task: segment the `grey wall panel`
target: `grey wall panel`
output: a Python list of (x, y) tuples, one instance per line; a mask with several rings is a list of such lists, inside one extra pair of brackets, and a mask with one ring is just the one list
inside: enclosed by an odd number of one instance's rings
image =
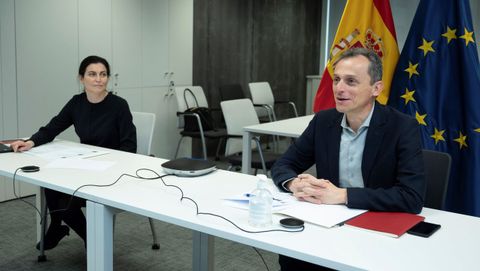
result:
[[(254, 34), (252, 76), (252, 81), (265, 81), (269, 82), (274, 92), (276, 100), (290, 100), (295, 102), (299, 108), (299, 112), (305, 112), (305, 103), (306, 75), (318, 73), (320, 34), (319, 28), (321, 16), (321, 7), (319, 1), (279, 1), (254, 1)], [(284, 112), (285, 108), (280, 112)]]
[(204, 87), (210, 103), (217, 107), (219, 102), (218, 87), (223, 84), (240, 83), (248, 94), (248, 83), (256, 81), (267, 81), (271, 84), (276, 99), (283, 100), (292, 100), (297, 103), (299, 112), (304, 112), (305, 104), (305, 75), (318, 74), (320, 39), (321, 2), (314, 0), (304, 0), (300, 1), (288, 0), (197, 0), (194, 5), (194, 32), (193, 83)]
[(18, 137), (17, 115), (16, 72), (15, 43), (15, 30), (14, 7), (14, 0), (9, 0), (7, 1), (0, 1), (0, 139), (13, 138)]
[(219, 100), (218, 87), (224, 84), (241, 83), (245, 89), (250, 78), (252, 38), (252, 21), (251, 17), (252, 9), (251, 1), (236, 0), (236, 1), (213, 0), (207, 1), (194, 1), (194, 48), (193, 65), (194, 69), (193, 80), (194, 84), (200, 85), (204, 88), (210, 103), (218, 104)]

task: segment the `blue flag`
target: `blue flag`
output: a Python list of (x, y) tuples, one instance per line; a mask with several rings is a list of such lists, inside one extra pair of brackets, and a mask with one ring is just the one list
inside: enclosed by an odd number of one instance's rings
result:
[(422, 131), (423, 148), (447, 152), (452, 156), (452, 166), (446, 201), (446, 210), (466, 214), (480, 216), (480, 68), (470, 9), (469, 0), (421, 0), (395, 71), (388, 104), (415, 117)]

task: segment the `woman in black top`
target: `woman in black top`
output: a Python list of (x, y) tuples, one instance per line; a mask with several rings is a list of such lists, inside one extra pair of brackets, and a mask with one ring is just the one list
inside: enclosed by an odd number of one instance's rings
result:
[[(84, 86), (84, 92), (74, 96), (50, 122), (27, 140), (23, 141), (17, 141), (11, 144), (12, 148), (16, 152), (26, 151), (35, 146), (41, 145), (52, 141), (55, 137), (73, 124), (81, 143), (131, 152), (137, 152), (136, 131), (127, 102), (123, 99), (107, 91), (106, 89), (110, 75), (109, 63), (103, 58), (96, 56), (89, 56), (82, 61), (79, 68), (79, 80)], [(45, 189), (46, 202), (50, 212), (51, 222), (45, 237), (44, 249), (53, 249), (63, 237), (69, 234), (69, 227), (75, 231), (86, 243), (86, 219), (80, 208), (85, 205), (85, 200), (76, 197), (70, 202), (71, 196), (54, 190)], [(62, 225), (63, 220), (68, 226)], [(39, 243), (36, 248), (39, 249)], [(69, 210), (61, 210), (67, 208)]]

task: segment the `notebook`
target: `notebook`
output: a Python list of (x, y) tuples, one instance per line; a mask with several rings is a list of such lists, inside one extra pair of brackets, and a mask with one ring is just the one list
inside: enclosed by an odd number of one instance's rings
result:
[(421, 221), (425, 219), (423, 216), (421, 216), (409, 213), (397, 212), (378, 212), (368, 211), (346, 222), (345, 225), (379, 233), (389, 236), (397, 238), (401, 236), (411, 228)]

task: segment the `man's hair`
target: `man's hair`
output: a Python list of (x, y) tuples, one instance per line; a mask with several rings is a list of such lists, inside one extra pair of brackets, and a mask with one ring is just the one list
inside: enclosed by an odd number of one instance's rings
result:
[(371, 78), (370, 83), (372, 86), (376, 82), (382, 80), (383, 73), (383, 69), (381, 60), (379, 56), (373, 51), (362, 47), (356, 48), (351, 48), (347, 50), (342, 54), (338, 58), (333, 65), (334, 67), (342, 60), (358, 56), (363, 56), (368, 59), (370, 63), (368, 69), (368, 73)]

